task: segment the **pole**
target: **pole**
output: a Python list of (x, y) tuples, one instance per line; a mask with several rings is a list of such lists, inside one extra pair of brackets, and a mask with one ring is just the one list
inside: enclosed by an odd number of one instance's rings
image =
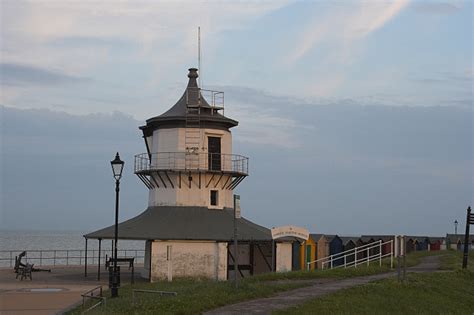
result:
[(239, 271), (238, 258), (238, 249), (237, 234), (236, 215), (236, 199), (235, 201), (236, 196), (234, 194), (234, 214), (233, 218), (234, 232), (234, 272), (235, 288), (239, 287), (238, 286), (238, 280), (239, 276), (238, 275)]
[(119, 185), (120, 183), (118, 179), (116, 179), (116, 197), (115, 218), (115, 227), (114, 248), (114, 259), (113, 274), (113, 278), (111, 292), (111, 296), (114, 297), (118, 297), (118, 288), (117, 259), (117, 254), (118, 232), (118, 224), (119, 202), (119, 189), (120, 191)]
[(401, 282), (401, 257), (400, 259), (401, 253), (401, 236), (396, 236), (397, 248), (397, 268), (398, 282)]
[(403, 247), (403, 281), (407, 280), (406, 279), (406, 267), (407, 269), (406, 262), (406, 247), (405, 236), (402, 237)]
[(100, 270), (101, 260), (100, 262), (101, 254), (101, 240), (103, 239), (99, 238), (99, 243), (98, 260), (98, 273), (97, 280), (100, 281)]
[(466, 227), (465, 232), (464, 248), (463, 261), (462, 268), (465, 269), (467, 268), (468, 260), (469, 240), (470, 227), (471, 215), (471, 209), (470, 205), (467, 209)]
[(88, 250), (87, 246), (88, 244), (88, 240), (89, 239), (85, 238), (85, 261), (84, 272), (84, 276), (87, 277), (87, 256)]

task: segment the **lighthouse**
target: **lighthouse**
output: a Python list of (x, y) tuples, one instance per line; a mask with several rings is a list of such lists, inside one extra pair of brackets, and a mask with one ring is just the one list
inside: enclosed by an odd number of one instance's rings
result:
[(196, 68), (190, 68), (188, 75), (189, 81), (181, 98), (167, 111), (161, 115), (148, 119), (145, 126), (140, 127), (145, 141), (146, 152), (135, 156), (135, 173), (142, 181), (149, 190), (149, 206), (181, 206), (206, 207), (210, 209), (218, 209), (233, 208), (233, 190), (248, 174), (248, 157), (232, 153), (232, 135), (230, 129), (238, 125), (238, 122), (224, 116), (224, 93), (200, 89), (197, 84), (198, 72)]
[[(203, 90), (197, 85), (198, 69), (190, 68), (187, 75), (188, 81), (183, 93), (176, 103), (165, 112), (149, 119), (139, 128), (142, 134), (146, 151), (135, 156), (134, 172), (148, 190), (148, 208), (135, 217), (120, 223), (118, 227), (118, 239), (145, 240), (145, 248), (143, 276), (151, 281), (180, 277), (203, 278), (219, 280), (233, 279), (236, 274), (243, 277), (266, 272), (291, 270), (291, 243), (294, 238), (273, 238), (271, 230), (246, 219), (234, 210), (234, 190), (249, 174), (249, 158), (232, 152), (232, 129), (238, 125), (237, 121), (224, 116), (224, 92)], [(114, 227), (109, 227), (84, 235), (86, 239), (106, 240), (114, 238)], [(238, 243), (235, 247), (235, 237)]]

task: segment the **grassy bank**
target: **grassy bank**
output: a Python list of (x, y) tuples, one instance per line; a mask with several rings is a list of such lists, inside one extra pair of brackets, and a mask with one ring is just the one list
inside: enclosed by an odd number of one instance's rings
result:
[(472, 301), (474, 289), (474, 261), (472, 261), (469, 270), (460, 270), (462, 256), (457, 252), (439, 252), (442, 265), (441, 267), (450, 272), (444, 272), (421, 274), (408, 274), (406, 282), (401, 284), (392, 278), (349, 289), (342, 290), (322, 298), (311, 300), (297, 307), (278, 312), (276, 314), (297, 314), (320, 313), (342, 314), (346, 313), (355, 314), (379, 313), (386, 314), (472, 314), (474, 310), (474, 305)]
[[(357, 268), (325, 270), (317, 271), (299, 271), (280, 273), (271, 273), (259, 275), (241, 280), (239, 288), (235, 289), (232, 281), (226, 282), (220, 282), (205, 280), (178, 279), (171, 282), (141, 283), (133, 286), (127, 285), (120, 289), (120, 297), (116, 299), (111, 299), (107, 295), (107, 314), (150, 314), (154, 313), (165, 314), (195, 314), (221, 306), (255, 298), (271, 296), (279, 292), (309, 285), (308, 281), (291, 281), (295, 280), (305, 280), (325, 278), (345, 278), (376, 274), (390, 271), (390, 260), (384, 260), (381, 267), (374, 263), (369, 266), (362, 265)], [(132, 289), (158, 290), (178, 292), (176, 297), (159, 297), (150, 293), (139, 293), (134, 304), (132, 298)], [(407, 266), (416, 264), (428, 253), (418, 253), (407, 256)], [(70, 314), (80, 314), (81, 308), (75, 310)], [(98, 309), (94, 314), (102, 312)]]

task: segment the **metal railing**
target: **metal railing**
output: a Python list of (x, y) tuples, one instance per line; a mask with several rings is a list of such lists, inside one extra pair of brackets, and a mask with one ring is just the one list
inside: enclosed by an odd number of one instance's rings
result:
[[(58, 249), (54, 250), (27, 250), (22, 263), (32, 263), (36, 266), (53, 266), (84, 265), (86, 259), (85, 254), (85, 250), (65, 250)], [(15, 257), (19, 255), (23, 250), (2, 250), (0, 253), (0, 267), (11, 267), (15, 266)], [(143, 250), (129, 249), (118, 249), (118, 257), (129, 258), (135, 257), (135, 263), (143, 263), (145, 251)], [(98, 263), (99, 255), (99, 250), (92, 249), (87, 251), (87, 264), (93, 264)], [(112, 254), (112, 250), (101, 250), (100, 253), (101, 261), (105, 261), (106, 255), (111, 256)]]
[[(370, 262), (378, 261), (380, 266), (382, 265), (382, 259), (390, 257), (390, 267), (393, 268), (394, 246), (394, 241), (392, 240), (384, 242), (381, 240), (374, 242), (357, 247), (338, 253), (312, 261), (307, 263), (307, 270), (309, 270), (312, 264), (320, 265), (321, 269), (330, 268), (330, 269), (337, 268), (342, 268), (356, 267), (362, 264), (370, 265)], [(384, 246), (386, 246), (390, 244), (390, 251), (384, 254), (383, 252)]]
[(207, 103), (211, 107), (218, 110), (224, 110), (224, 92), (220, 91), (209, 90), (203, 89), (196, 87), (188, 87), (186, 90), (186, 103), (191, 106), (201, 106)]
[(160, 152), (151, 154), (151, 160), (148, 153), (142, 153), (135, 156), (135, 163), (134, 168), (136, 173), (147, 171), (163, 171), (167, 170), (180, 171), (198, 170), (213, 171), (221, 171), (248, 175), (248, 157), (232, 154), (205, 153), (175, 152)]
[[(94, 300), (99, 300), (98, 302), (92, 305), (83, 311), (81, 314), (84, 314), (88, 312), (93, 310), (99, 306), (103, 306), (106, 311), (106, 299), (107, 298), (103, 297), (103, 293), (102, 286), (98, 286), (80, 295), (83, 297), (82, 306), (83, 310), (84, 309), (87, 301)], [(94, 294), (97, 290), (98, 291), (98, 295), (94, 295)]]

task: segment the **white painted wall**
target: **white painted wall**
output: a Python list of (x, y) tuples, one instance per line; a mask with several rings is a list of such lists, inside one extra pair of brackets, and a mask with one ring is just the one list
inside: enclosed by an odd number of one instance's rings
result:
[(276, 271), (279, 272), (291, 271), (292, 269), (292, 243), (276, 243)]
[[(167, 187), (165, 188), (158, 176), (153, 176), (161, 187), (149, 190), (149, 206), (200, 206), (219, 209), (226, 207), (233, 207), (233, 190), (223, 189), (225, 182), (229, 183), (231, 179), (227, 176), (222, 177), (219, 181), (219, 175), (212, 178), (212, 174), (203, 174), (201, 177), (201, 188), (199, 188), (198, 174), (193, 174), (193, 180), (190, 189), (189, 186), (188, 174), (181, 173), (181, 189), (178, 185), (179, 181), (179, 174), (168, 173), (174, 184), (174, 188), (169, 185), (166, 178), (162, 175), (164, 181)], [(153, 132), (152, 144), (150, 149), (152, 153), (182, 152), (182, 155), (176, 155), (177, 163), (177, 167), (184, 163), (185, 141), (185, 128), (172, 128), (168, 129), (158, 129)], [(221, 154), (232, 154), (232, 136), (230, 131), (206, 128), (201, 130), (200, 153), (207, 153), (208, 136), (217, 137), (221, 137)], [(210, 205), (210, 190), (218, 190), (218, 205), (215, 207)], [(231, 162), (230, 158), (223, 158), (221, 162), (223, 167), (231, 167)], [(207, 161), (202, 159), (202, 162), (200, 166), (203, 170), (207, 170)], [(151, 163), (168, 163), (167, 160), (160, 160)], [(206, 188), (207, 182), (211, 184)], [(206, 157), (205, 154), (200, 157)]]
[(167, 251), (167, 246), (172, 246), (172, 251), (171, 264), (173, 278), (180, 277), (204, 278), (218, 280), (227, 280), (227, 243), (221, 243), (210, 241), (153, 241), (151, 244), (151, 281), (155, 281), (167, 279), (168, 272)]

